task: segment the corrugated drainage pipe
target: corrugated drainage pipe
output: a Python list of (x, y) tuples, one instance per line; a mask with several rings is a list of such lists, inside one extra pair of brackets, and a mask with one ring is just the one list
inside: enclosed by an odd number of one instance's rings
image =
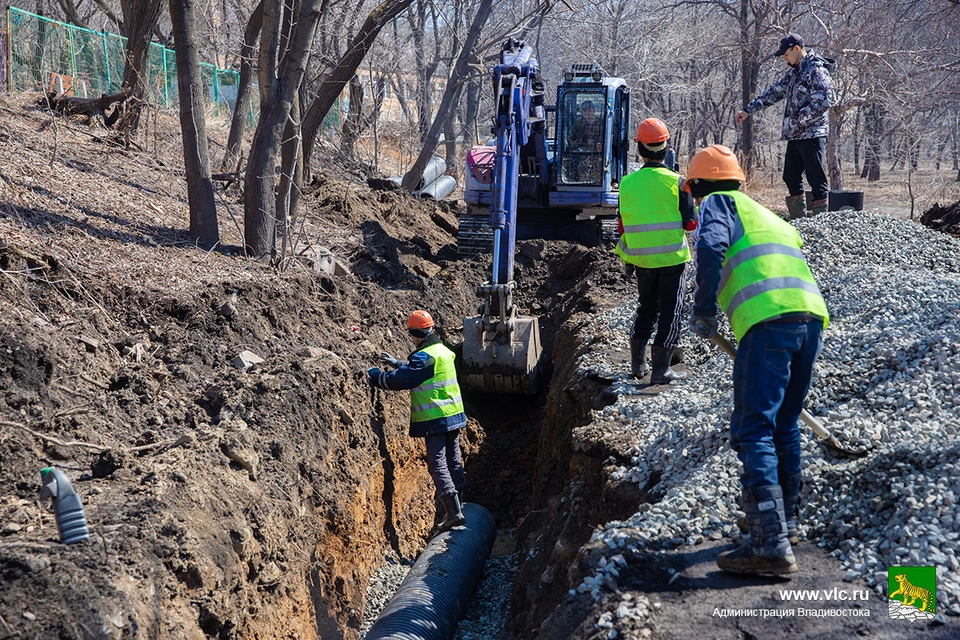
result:
[(367, 634), (364, 640), (450, 640), (454, 635), (458, 624), (480, 581), (484, 565), (494, 543), (496, 529), (494, 519), (486, 509), (476, 504), (469, 503), (462, 506), (467, 525), (437, 535), (428, 543), (409, 573)]

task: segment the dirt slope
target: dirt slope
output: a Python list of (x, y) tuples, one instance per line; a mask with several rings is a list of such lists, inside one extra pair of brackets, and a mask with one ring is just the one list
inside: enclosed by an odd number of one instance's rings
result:
[[(126, 151), (98, 140), (107, 134), (75, 122), (55, 122), (20, 95), (0, 103), (7, 129), (0, 139), (0, 427), (0, 637), (296, 637), (355, 638), (366, 578), (390, 546), (408, 558), (416, 553), (433, 523), (434, 503), (419, 443), (406, 437), (406, 394), (373, 393), (363, 375), (381, 350), (408, 351), (401, 324), (410, 308), (430, 308), (447, 337), (456, 340), (461, 317), (476, 307), (472, 284), (482, 278), (479, 262), (452, 263), (455, 219), (445, 208), (359, 185), (322, 180), (308, 193), (306, 235), (333, 249), (352, 272), (340, 278), (314, 272), (307, 259), (292, 262), (284, 275), (238, 256), (238, 230), (221, 207), (224, 253), (195, 250), (183, 230), (188, 215), (172, 115), (143, 151)], [(57, 545), (55, 521), (37, 502), (40, 469), (50, 464), (66, 471), (83, 499), (92, 532), (91, 543), (68, 547)], [(259, 355), (265, 362), (243, 371), (230, 363), (244, 349)], [(235, 216), (241, 211), (235, 191), (223, 199)], [(470, 438), (477, 447), (483, 434), (474, 428)]]

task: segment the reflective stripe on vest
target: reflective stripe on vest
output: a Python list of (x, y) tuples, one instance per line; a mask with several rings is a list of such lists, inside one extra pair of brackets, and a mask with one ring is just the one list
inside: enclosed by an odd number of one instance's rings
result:
[(421, 350), (434, 360), (434, 376), (411, 391), (411, 423), (423, 422), (456, 415), (464, 411), (460, 389), (456, 377), (454, 353), (441, 343), (436, 343)]
[(806, 313), (823, 318), (825, 328), (829, 322), (829, 315), (821, 293), (800, 249), (802, 240), (795, 228), (739, 191), (717, 192), (732, 198), (736, 204), (738, 223), (744, 231), (739, 238), (728, 250), (724, 261), (718, 292), (718, 302), (729, 319), (737, 339), (741, 340), (750, 328), (758, 323), (790, 313)]
[(679, 174), (662, 167), (648, 167), (625, 176), (620, 185), (620, 215), (625, 229), (616, 246), (615, 252), (624, 262), (644, 268), (654, 268), (678, 265), (691, 260), (679, 210)]

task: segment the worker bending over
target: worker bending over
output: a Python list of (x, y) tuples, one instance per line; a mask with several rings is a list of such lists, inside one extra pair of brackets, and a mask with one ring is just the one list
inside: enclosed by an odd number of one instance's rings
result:
[(381, 357), (384, 364), (393, 367), (394, 371), (384, 371), (376, 367), (368, 370), (370, 384), (374, 387), (391, 390), (409, 389), (411, 402), (409, 436), (425, 438), (428, 469), (445, 510), (445, 516), (437, 527), (440, 532), (465, 523), (459, 495), (465, 483), (465, 479), (459, 442), (459, 431), (467, 423), (454, 363), (456, 355), (444, 345), (434, 331), (434, 320), (427, 311), (417, 310), (410, 314), (407, 323), (407, 330), (416, 347), (405, 362), (385, 353)]
[(664, 384), (687, 377), (686, 373), (676, 372), (670, 368), (673, 352), (679, 341), (682, 324), (681, 312), (685, 285), (685, 267), (691, 258), (685, 232), (696, 229), (695, 206), (690, 194), (681, 190), (683, 178), (663, 164), (670, 134), (665, 123), (655, 117), (640, 122), (636, 137), (638, 153), (644, 161), (642, 168), (624, 177), (619, 188), (620, 216), (618, 221), (620, 236), (615, 251), (623, 262), (625, 274), (635, 273), (638, 291), (638, 307), (630, 336), (631, 374), (638, 379), (650, 371), (645, 358), (646, 345), (657, 328), (651, 349), (652, 368), (651, 384)]
[(734, 408), (731, 416), (730, 441), (743, 465), (741, 505), (749, 534), (737, 549), (721, 553), (716, 562), (721, 569), (738, 573), (790, 573), (798, 570), (788, 534), (795, 542), (801, 480), (799, 416), (811, 382), (812, 370), (822, 346), (822, 331), (830, 320), (824, 300), (801, 251), (802, 239), (794, 227), (738, 190), (745, 177), (732, 150), (718, 144), (697, 152), (691, 162), (685, 185), (700, 204), (696, 250), (696, 285), (690, 330), (700, 337), (711, 338), (717, 334), (717, 302), (727, 316), (740, 347), (734, 362)]

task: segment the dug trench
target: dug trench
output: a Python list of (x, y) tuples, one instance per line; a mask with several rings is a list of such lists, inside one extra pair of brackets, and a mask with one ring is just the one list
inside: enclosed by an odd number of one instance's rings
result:
[[(177, 148), (150, 154), (105, 151), (71, 129), (55, 135), (42, 127), (45, 116), (8, 100), (11, 137), (0, 149), (0, 185), (6, 206), (0, 216), (0, 464), (0, 637), (119, 638), (357, 638), (364, 609), (366, 580), (387, 554), (414, 559), (434, 526), (436, 507), (420, 441), (407, 438), (408, 394), (371, 390), (365, 375), (383, 350), (404, 355), (410, 347), (402, 325), (411, 308), (429, 308), (445, 341), (457, 347), (463, 317), (477, 313), (476, 285), (485, 279), (485, 259), (456, 259), (456, 209), (320, 175), (304, 198), (306, 234), (329, 245), (339, 265), (322, 264), (332, 252), (310, 251), (287, 262), (284, 273), (243, 258), (234, 246), (210, 254), (194, 249), (180, 227), (187, 218), (185, 189), (164, 167), (175, 164)], [(549, 399), (520, 401), (525, 407), (473, 397), (463, 443), (470, 477), (468, 499), (487, 505), (508, 531), (539, 508), (528, 496), (551, 494), (539, 485), (562, 482), (562, 475), (539, 471), (540, 425), (552, 417)], [(604, 303), (604, 291), (625, 289), (609, 252), (561, 243), (529, 242), (519, 247), (517, 276), (523, 312), (542, 317), (547, 372), (567, 369), (551, 356), (560, 326)], [(54, 517), (38, 500), (40, 469), (49, 465), (65, 471), (84, 501), (91, 541), (66, 547), (58, 543)], [(239, 206), (239, 194), (226, 192), (227, 205)], [(234, 232), (224, 220), (223, 237)]]

